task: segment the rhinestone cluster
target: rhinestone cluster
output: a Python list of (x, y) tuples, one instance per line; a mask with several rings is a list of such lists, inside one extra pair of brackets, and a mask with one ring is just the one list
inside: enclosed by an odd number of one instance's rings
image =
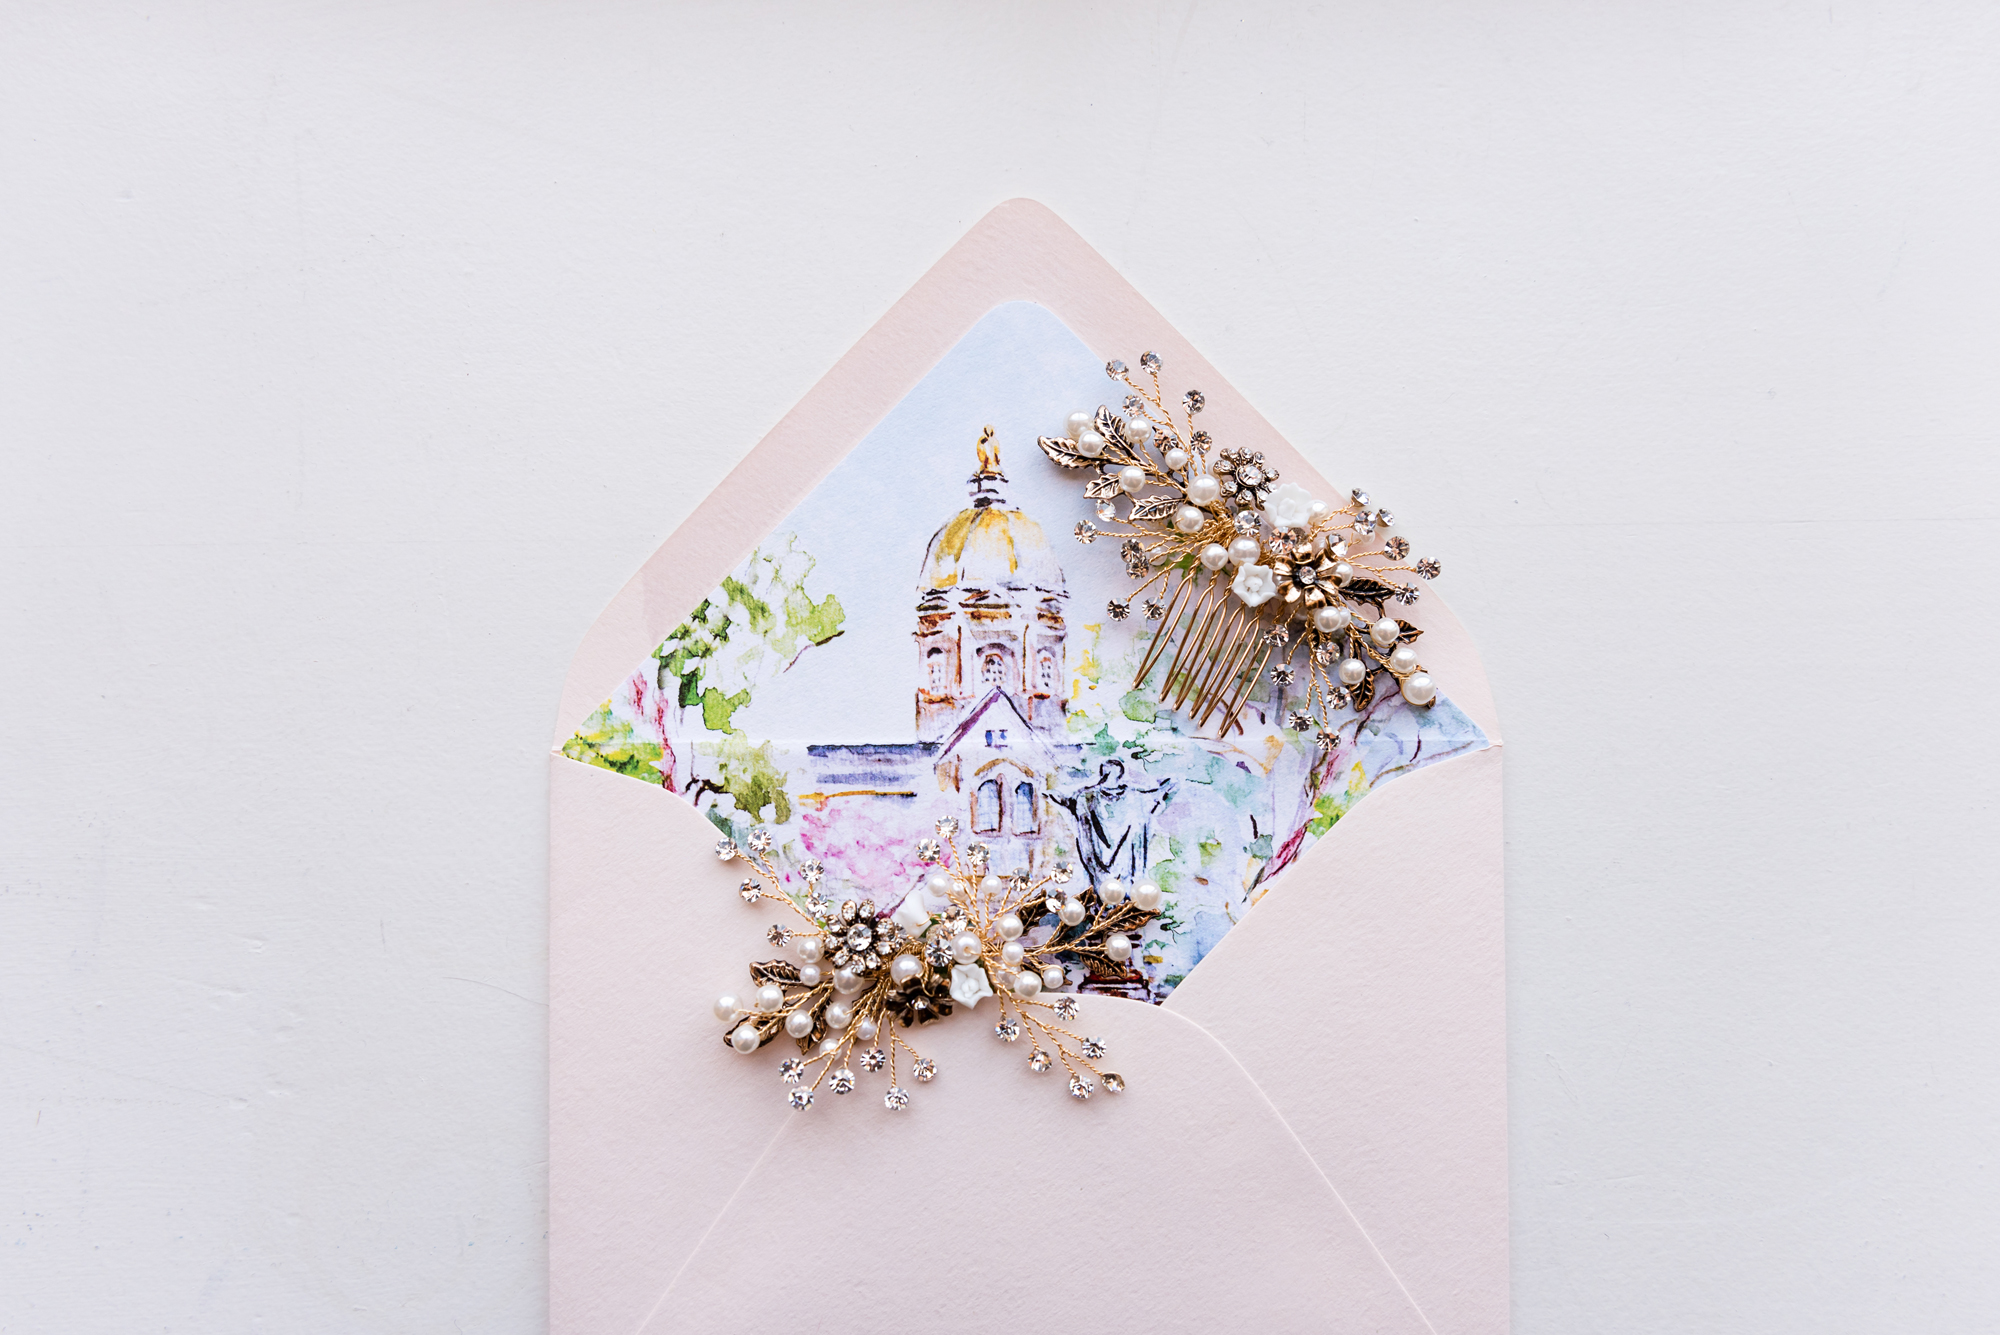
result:
[(728, 1046), (748, 1055), (781, 1035), (795, 1040), (799, 1055), (786, 1057), (777, 1068), (791, 1109), (807, 1111), (822, 1087), (839, 1097), (856, 1089), (857, 1073), (888, 1073), (885, 1109), (901, 1112), (910, 1104), (910, 1085), (935, 1082), (940, 1067), (910, 1045), (909, 1031), (992, 997), (1000, 1012), (993, 1033), (1005, 1044), (1030, 1035), (1029, 1071), (1067, 1070), (1069, 1092), (1080, 1100), (1099, 1088), (1115, 1093), (1124, 1089), (1124, 1079), (1095, 1065), (1107, 1054), (1104, 1041), (1068, 1029), (1080, 1012), (1076, 996), (1059, 990), (1081, 976), (1129, 981), (1135, 932), (1160, 914), (1164, 891), (1149, 879), (1127, 887), (1114, 877), (1087, 885), (1068, 861), (1056, 861), (1045, 871), (990, 875), (991, 850), (977, 843), (958, 849), (956, 820), (945, 819), (917, 850), (930, 872), (890, 910), (865, 895), (835, 901), (818, 890), (825, 869), (815, 861), (798, 868), (804, 891), (792, 891), (775, 865), (769, 831), (754, 829), (741, 846), (727, 839), (716, 847), (720, 861), (744, 860), (755, 874), (738, 887), (746, 901), (784, 903), (801, 919), (801, 926), (772, 925), (765, 937), (773, 946), (791, 946), (799, 960), (776, 959), (750, 965), (752, 990), (747, 996), (725, 995), (714, 1004)]
[[(1126, 388), (1122, 418), (1107, 407), (1070, 414), (1064, 434), (1040, 437), (1040, 448), (1058, 465), (1091, 473), (1083, 491), (1096, 519), (1079, 521), (1074, 532), (1081, 543), (1120, 535), (1119, 558), (1138, 587), (1106, 605), (1110, 620), (1122, 623), (1139, 607), (1153, 640), (1133, 684), (1138, 689), (1162, 660), (1162, 703), (1226, 734), (1255, 690), (1269, 693), (1273, 715), (1330, 750), (1351, 726), (1357, 739), (1372, 706), (1397, 697), (1420, 709), (1433, 705), (1439, 695), (1414, 646), (1422, 630), (1389, 614), (1392, 605), (1417, 603), (1420, 588), (1399, 573), (1430, 581), (1442, 573), (1436, 559), (1411, 560), (1408, 540), (1389, 533), (1395, 518), (1358, 487), (1337, 504), (1315, 498), (1297, 483), (1286, 483), (1264, 453), (1242, 447), (1213, 450), (1213, 436), (1194, 424), (1207, 403), (1201, 390), (1189, 389), (1171, 404), (1161, 384), (1162, 359), (1147, 351), (1136, 374), (1121, 360), (1107, 362), (1106, 375)], [(1299, 638), (1264, 638), (1268, 630), (1296, 628)]]

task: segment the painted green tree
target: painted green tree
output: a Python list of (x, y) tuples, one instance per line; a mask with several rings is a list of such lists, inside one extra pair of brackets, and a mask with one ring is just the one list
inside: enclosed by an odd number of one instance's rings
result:
[[(727, 794), (740, 813), (752, 820), (789, 820), (790, 799), (768, 743), (756, 744), (735, 724), (735, 715), (750, 703), (756, 686), (789, 668), (804, 651), (840, 636), (847, 615), (833, 594), (815, 599), (806, 587), (816, 562), (788, 535), (757, 550), (654, 649), (647, 664), (625, 690), (594, 712), (562, 749), (571, 758), (664, 785), (698, 803), (704, 793)], [(711, 762), (698, 768), (713, 772), (697, 775), (696, 756)], [(688, 738), (676, 752), (672, 738)]]

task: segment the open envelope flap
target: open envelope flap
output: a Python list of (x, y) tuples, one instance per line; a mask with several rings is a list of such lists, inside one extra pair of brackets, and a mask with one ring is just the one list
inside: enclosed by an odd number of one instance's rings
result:
[[(1361, 1222), (1440, 1335), (1506, 1330), (1508, 1322), (1508, 1228), (1500, 746), (1408, 775), (1372, 794), (1311, 849), (1208, 955), (1164, 1005), (1214, 1033), (1265, 1091)], [(1269, 995), (1295, 969), (1312, 998), (1310, 1023), (1271, 1023)]]
[(1427, 1327), (1371, 1243), (1257, 1087), (1216, 1040), (1182, 1017), (1145, 1004), (1090, 996), (1080, 1024), (1104, 1038), (1132, 1087), (1079, 1104), (1062, 1091), (1060, 1074), (1031, 1074), (1024, 1045), (1002, 1045), (976, 1016), (926, 1029), (925, 1046), (942, 1072), (901, 1114), (886, 1113), (873, 1084), (802, 1115), (788, 1111), (768, 1056), (745, 1060), (720, 1043), (704, 1002), (721, 972), (713, 943), (745, 935), (747, 913), (711, 853), (713, 829), (689, 808), (604, 772), (557, 760), (551, 774), (555, 805), (551, 1142), (564, 1171), (551, 1179), (552, 1328), (560, 1332), (785, 1329), (876, 1331), (906, 1316), (935, 1316), (952, 1330), (1018, 1329), (1024, 1301), (1124, 1327), (1419, 1332)]

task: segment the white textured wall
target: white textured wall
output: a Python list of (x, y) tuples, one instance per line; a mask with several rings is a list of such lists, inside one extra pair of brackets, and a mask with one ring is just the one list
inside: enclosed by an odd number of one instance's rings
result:
[(1067, 217), (1332, 476), (1364, 480), (1446, 564), (1445, 592), (1486, 648), (1509, 744), (1516, 1328), (1521, 1332), (1983, 1332), (2000, 1312), (2000, 992), (1994, 782), (2000, 325), (2000, 12), (1978, 3), (1382, 4), (865, 6), (8, 4), (0, 14), (0, 1331), (535, 1331), (543, 1319), (544, 754), (565, 661), (603, 599), (856, 336), (992, 203), (1031, 194)]

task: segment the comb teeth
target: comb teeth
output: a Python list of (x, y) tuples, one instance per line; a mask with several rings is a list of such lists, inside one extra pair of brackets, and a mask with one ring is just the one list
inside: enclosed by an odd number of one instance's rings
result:
[(1169, 600), (1160, 630), (1134, 678), (1134, 689), (1141, 687), (1171, 644), (1175, 651), (1158, 685), (1161, 704), (1186, 712), (1199, 729), (1219, 715), (1218, 736), (1240, 728), (1239, 714), (1273, 650), (1266, 637), (1268, 628), (1257, 610), (1229, 598), (1229, 584), (1210, 571), (1184, 574)]

